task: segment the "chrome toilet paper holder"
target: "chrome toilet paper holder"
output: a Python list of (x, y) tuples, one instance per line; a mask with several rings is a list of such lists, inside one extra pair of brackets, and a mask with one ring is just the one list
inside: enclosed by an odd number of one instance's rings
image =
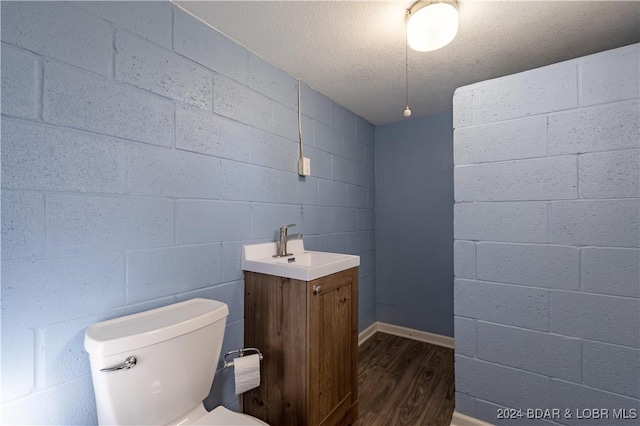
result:
[(263, 356), (259, 349), (251, 347), (249, 348), (244, 348), (228, 352), (224, 356), (224, 368), (234, 367), (234, 360), (227, 361), (227, 357), (236, 354), (240, 357), (247, 355), (254, 354), (258, 354), (260, 362), (263, 360)]

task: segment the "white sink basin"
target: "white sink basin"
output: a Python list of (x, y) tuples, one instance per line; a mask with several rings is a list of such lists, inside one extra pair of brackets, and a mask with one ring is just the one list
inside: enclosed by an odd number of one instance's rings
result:
[(287, 245), (287, 250), (292, 256), (276, 258), (272, 257), (277, 253), (277, 243), (256, 244), (243, 246), (242, 270), (249, 271), (305, 281), (310, 281), (351, 268), (359, 266), (360, 262), (359, 256), (333, 253), (310, 251), (304, 251), (303, 240), (290, 240)]

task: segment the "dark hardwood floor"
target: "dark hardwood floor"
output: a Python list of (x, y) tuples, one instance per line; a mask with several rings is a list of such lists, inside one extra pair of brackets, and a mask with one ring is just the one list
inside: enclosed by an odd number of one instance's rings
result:
[(449, 426), (454, 409), (454, 350), (378, 332), (359, 347), (358, 389), (359, 397), (359, 416), (354, 426), (413, 426), (424, 425)]

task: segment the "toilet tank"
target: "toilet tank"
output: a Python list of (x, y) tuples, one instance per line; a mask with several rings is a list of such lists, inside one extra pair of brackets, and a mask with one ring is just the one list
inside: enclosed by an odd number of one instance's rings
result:
[[(224, 335), (228, 306), (222, 302), (206, 299), (193, 299), (163, 307), (94, 324), (89, 327), (85, 334), (84, 346), (89, 355), (99, 424), (153, 425), (163, 425), (195, 409), (209, 393), (219, 358)], [(131, 356), (137, 359), (136, 366), (111, 372), (99, 371), (121, 363)]]

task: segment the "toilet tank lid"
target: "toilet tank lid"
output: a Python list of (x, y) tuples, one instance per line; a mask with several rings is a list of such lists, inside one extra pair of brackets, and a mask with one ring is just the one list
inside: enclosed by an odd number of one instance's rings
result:
[(154, 344), (191, 332), (225, 318), (228, 314), (228, 308), (226, 304), (215, 300), (197, 298), (154, 309), (93, 324), (89, 326), (85, 334), (84, 345), (87, 352), (92, 355), (104, 356), (126, 352)]

